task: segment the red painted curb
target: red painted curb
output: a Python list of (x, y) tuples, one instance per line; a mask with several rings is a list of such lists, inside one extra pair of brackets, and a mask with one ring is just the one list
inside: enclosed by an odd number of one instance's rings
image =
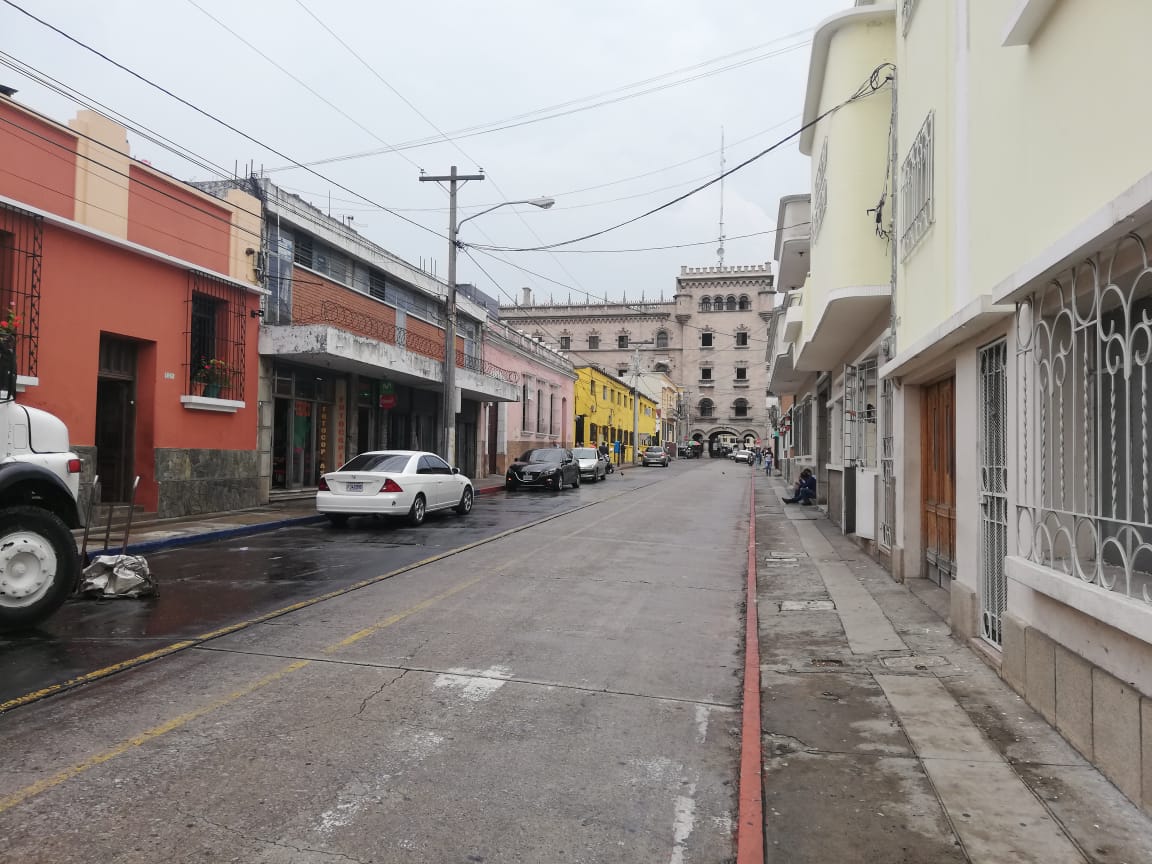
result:
[(737, 833), (737, 864), (764, 864), (764, 830), (762, 773), (760, 671), (758, 636), (758, 619), (756, 602), (757, 570), (755, 523), (755, 489), (753, 476), (750, 480), (750, 518), (748, 538), (745, 657), (739, 785), (739, 811)]
[(479, 488), (474, 487), (475, 493), (478, 496), (496, 494), (494, 493), (505, 491), (503, 485), (498, 486), (484, 487)]

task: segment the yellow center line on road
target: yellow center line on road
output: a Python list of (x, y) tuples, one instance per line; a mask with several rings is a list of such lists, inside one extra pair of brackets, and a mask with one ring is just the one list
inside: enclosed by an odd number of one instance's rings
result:
[[(350, 592), (525, 530), (561, 517), (639, 490), (625, 490), (598, 502), (592, 502), (430, 557), (390, 572), (250, 620), (219, 629), (196, 639), (178, 642), (164, 648), (1, 704), (0, 711), (36, 700), (82, 683), (86, 683), (202, 643), (208, 640)], [(0, 814), (149, 742), (242, 699), (320, 660), (301, 659), (194, 710), (181, 714), (0, 799)], [(498, 575), (502, 569), (534, 554), (534, 549), (504, 561), (483, 573), (352, 634), (322, 649), (324, 654), (331, 654), (362, 640), (475, 585), (488, 575)], [(618, 516), (614, 513), (590, 523), (575, 534)]]
[(168, 720), (124, 741), (113, 747), (69, 767), (0, 799), (0, 814), (36, 796), (82, 774), (156, 738), (175, 730), (201, 717), (238, 700), (279, 680), (311, 664), (312, 660), (300, 660), (292, 663), (275, 672), (265, 676), (250, 684), (199, 708)]

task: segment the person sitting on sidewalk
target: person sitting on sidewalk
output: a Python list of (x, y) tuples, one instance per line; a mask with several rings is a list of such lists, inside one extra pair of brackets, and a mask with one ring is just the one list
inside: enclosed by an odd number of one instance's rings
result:
[(811, 469), (806, 468), (802, 471), (799, 479), (795, 485), (793, 497), (789, 498), (782, 498), (783, 503), (790, 504), (799, 503), (806, 506), (814, 504), (816, 493), (816, 479)]

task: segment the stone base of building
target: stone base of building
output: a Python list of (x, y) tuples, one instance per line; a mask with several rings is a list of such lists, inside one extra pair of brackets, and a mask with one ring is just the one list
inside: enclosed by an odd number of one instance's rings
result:
[(257, 451), (194, 449), (173, 449), (155, 450), (156, 478), (159, 490), (158, 515), (162, 518), (176, 517), (257, 507), (267, 501), (262, 495)]
[(1129, 683), (1120, 680), (1035, 627), (1010, 614), (1005, 614), (1002, 620), (1003, 650), (1001, 676), (1090, 762), (1102, 771), (1127, 797), (1152, 815), (1152, 699)]

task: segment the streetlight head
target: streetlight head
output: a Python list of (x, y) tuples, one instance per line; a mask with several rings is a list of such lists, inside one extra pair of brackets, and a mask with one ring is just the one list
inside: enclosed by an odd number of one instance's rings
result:
[(553, 198), (545, 197), (530, 199), (527, 203), (542, 209), (548, 209), (552, 207), (555, 202)]

